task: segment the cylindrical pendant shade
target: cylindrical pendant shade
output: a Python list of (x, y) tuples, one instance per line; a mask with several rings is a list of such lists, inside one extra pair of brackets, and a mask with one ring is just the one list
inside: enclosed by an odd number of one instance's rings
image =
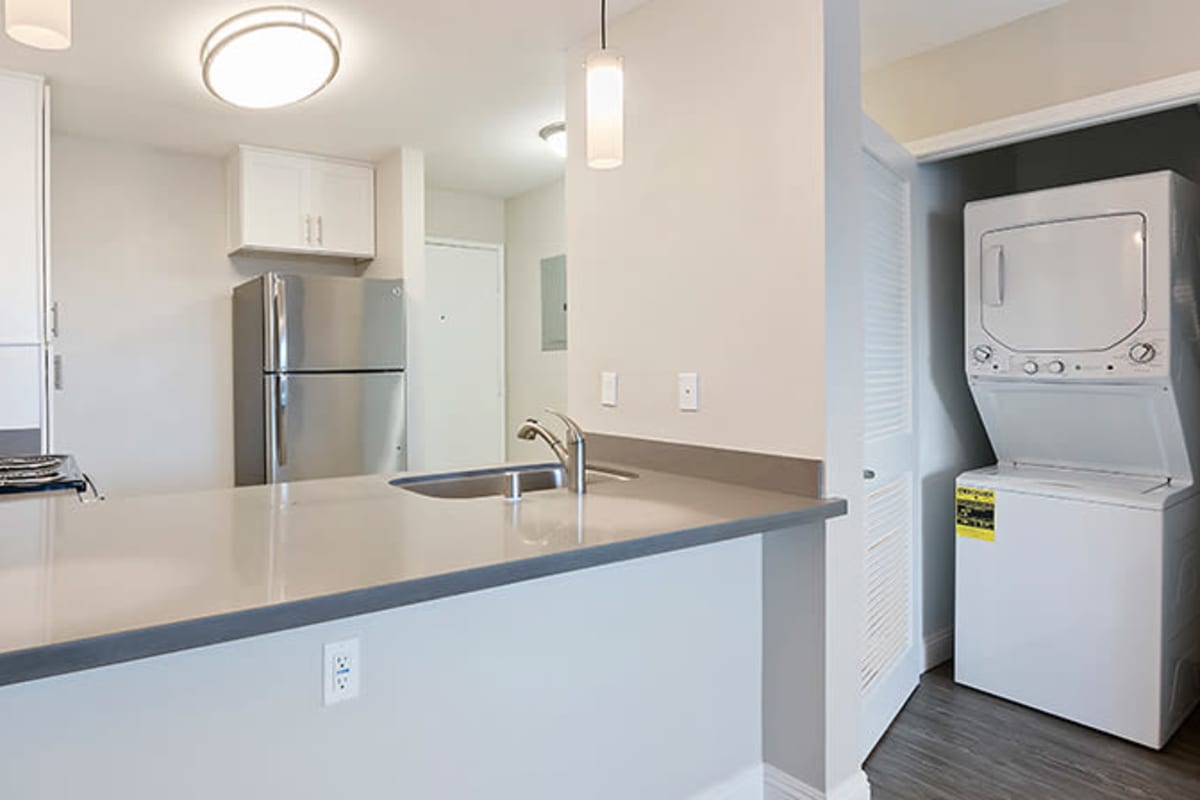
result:
[(71, 0), (5, 0), (5, 31), (9, 37), (20, 43), (40, 49), (59, 50), (69, 48), (71, 43)]
[(586, 62), (586, 78), (587, 118), (586, 145), (588, 166), (597, 169), (612, 169), (620, 166), (623, 161), (623, 59), (610, 50), (602, 50), (591, 53)]

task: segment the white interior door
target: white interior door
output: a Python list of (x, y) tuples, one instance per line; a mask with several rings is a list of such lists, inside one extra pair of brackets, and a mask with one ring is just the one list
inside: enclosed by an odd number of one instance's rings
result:
[(870, 120), (864, 119), (863, 181), (864, 311), (864, 552), (866, 617), (860, 671), (862, 699), (862, 756), (870, 753), (918, 684), (921, 662), (917, 639), (917, 462), (913, 381), (914, 336), (912, 323), (911, 204), (916, 167), (913, 157)]
[(427, 444), (427, 470), (452, 469), (497, 464), (504, 461), (504, 380), (503, 255), (499, 247), (430, 241), (426, 249), (426, 278), (427, 362), (422, 374), (413, 378), (426, 384), (416, 388), (423, 393), (427, 410), (421, 435)]

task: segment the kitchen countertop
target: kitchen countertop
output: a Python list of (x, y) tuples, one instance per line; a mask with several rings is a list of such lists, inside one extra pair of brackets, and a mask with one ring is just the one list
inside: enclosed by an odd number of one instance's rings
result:
[(88, 505), (63, 496), (0, 502), (0, 686), (302, 626), (758, 533), (819, 522), (845, 513), (845, 503), (636, 468), (636, 480), (595, 483), (582, 498), (562, 489), (529, 493), (515, 505), (497, 497), (449, 500), (427, 497), (391, 486), (383, 475), (118, 499)]

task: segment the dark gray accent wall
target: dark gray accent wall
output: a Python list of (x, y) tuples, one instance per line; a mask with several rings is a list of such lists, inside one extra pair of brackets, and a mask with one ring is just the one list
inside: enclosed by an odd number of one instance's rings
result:
[(1181, 108), (1093, 127), (1023, 143), (1010, 147), (1014, 160), (1014, 179), (1016, 190), (1023, 192), (1170, 169), (1200, 184), (1200, 110), (1192, 104)]

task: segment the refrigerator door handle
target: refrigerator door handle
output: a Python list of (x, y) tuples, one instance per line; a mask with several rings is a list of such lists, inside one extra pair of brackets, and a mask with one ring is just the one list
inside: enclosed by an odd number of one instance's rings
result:
[(272, 276), (272, 293), (274, 324), (273, 348), (275, 361), (274, 368), (282, 370), (286, 368), (288, 351), (287, 330), (287, 309), (285, 283), (277, 277)]
[(287, 375), (278, 375), (277, 380), (277, 390), (275, 396), (275, 438), (276, 464), (280, 467), (286, 466), (287, 460), (286, 412), (287, 408)]

